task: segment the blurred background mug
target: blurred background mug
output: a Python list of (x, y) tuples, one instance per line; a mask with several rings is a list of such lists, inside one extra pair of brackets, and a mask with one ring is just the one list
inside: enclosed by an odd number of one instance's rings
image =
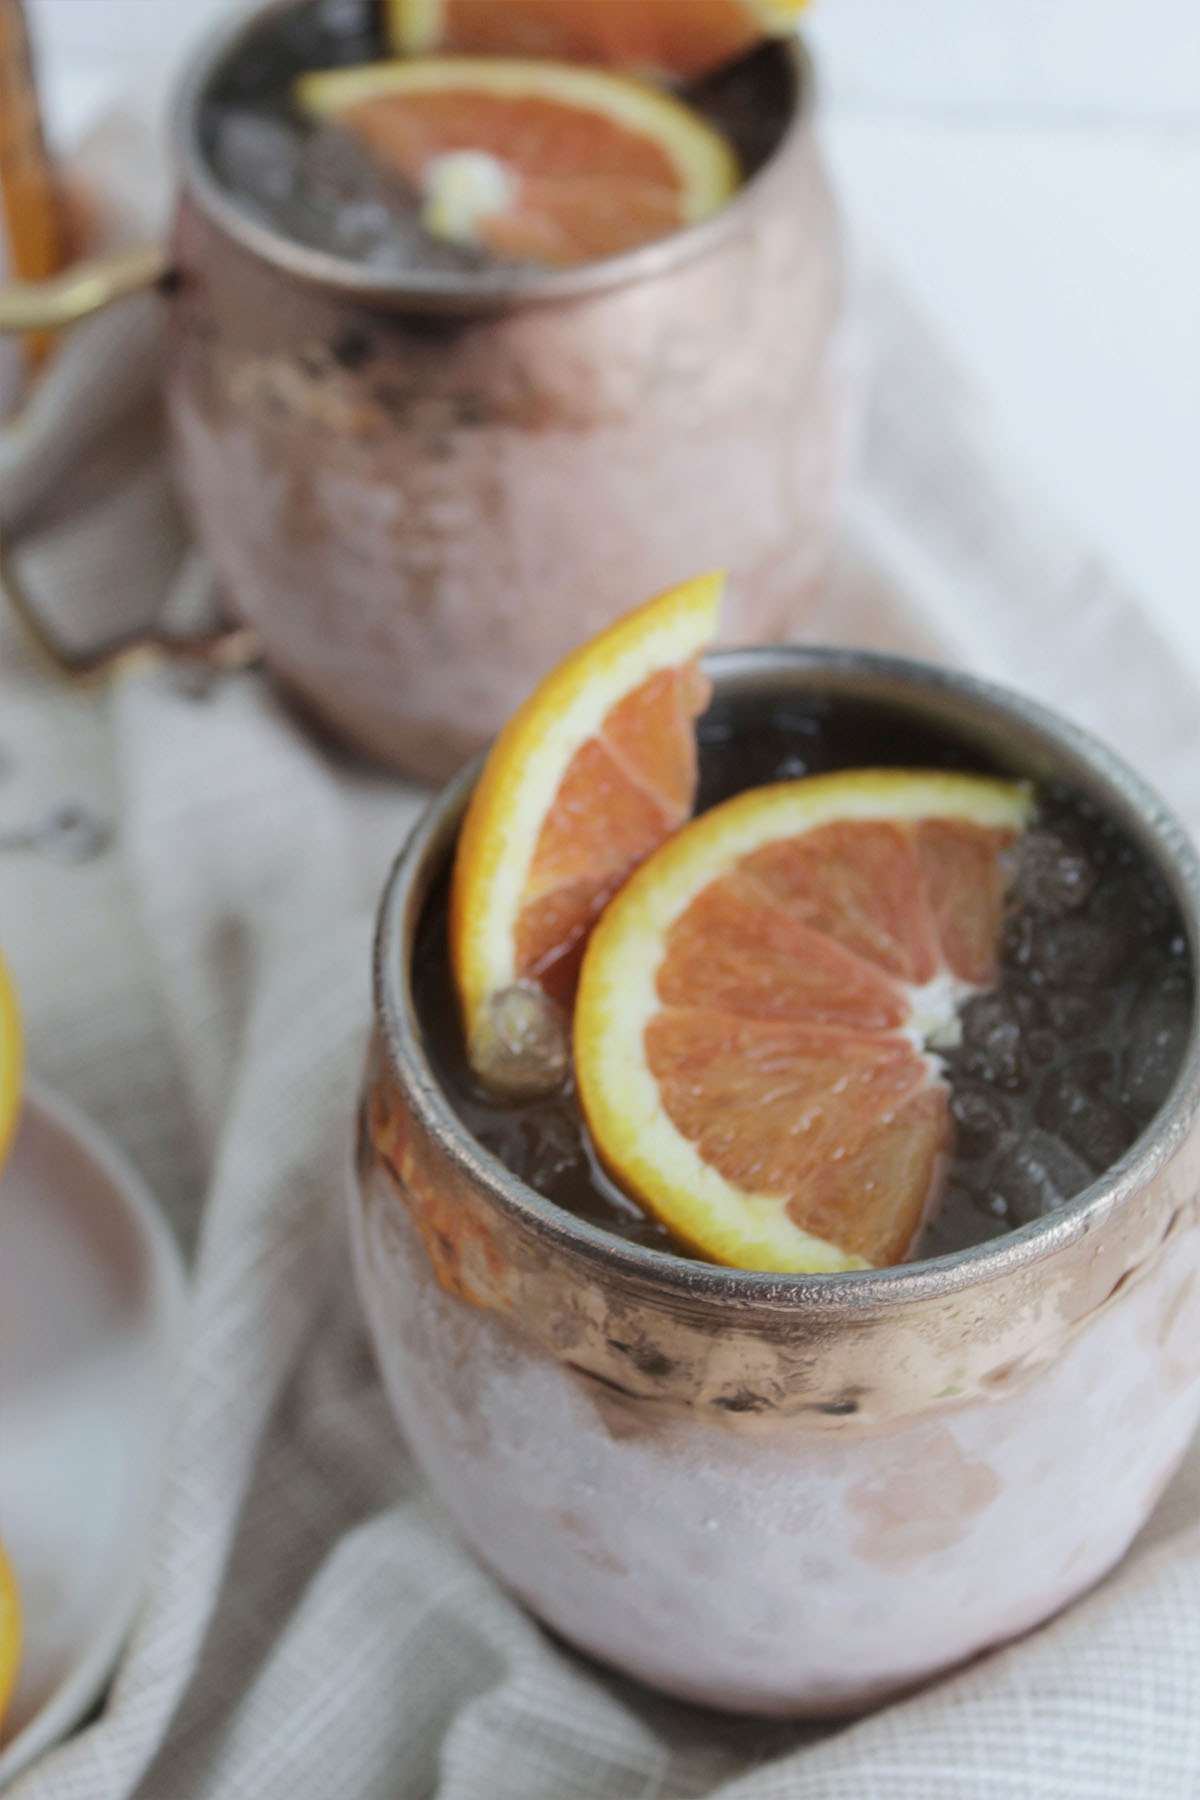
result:
[[(769, 43), (738, 66), (739, 105), (760, 122), (758, 166), (717, 215), (636, 250), (561, 271), (496, 265), (484, 270), (375, 268), (294, 242), (242, 206), (215, 177), (206, 140), (206, 107), (213, 90), (282, 16), (311, 8), (314, 0), (276, 0), (225, 28), (187, 72), (173, 113), (179, 196), (170, 243), (0, 293), (0, 328), (59, 325), (153, 282), (165, 306), (165, 395), (180, 491), (237, 626), (204, 653), (231, 662), (259, 650), (272, 674), (316, 718), (359, 748), (424, 778), (442, 777), (492, 734), (538, 677), (576, 643), (658, 588), (717, 563), (731, 571), (730, 639), (765, 642), (801, 632), (828, 568), (848, 409), (840, 348), (842, 265), (836, 220), (811, 133), (814, 77), (800, 43)], [(92, 670), (132, 646), (129, 637), (69, 659)]]

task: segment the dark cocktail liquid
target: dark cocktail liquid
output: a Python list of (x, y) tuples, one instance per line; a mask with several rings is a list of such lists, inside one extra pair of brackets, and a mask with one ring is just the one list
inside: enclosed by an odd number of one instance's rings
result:
[[(407, 268), (466, 271), (495, 264), (495, 257), (435, 240), (421, 228), (414, 196), (367, 155), (346, 131), (307, 120), (292, 101), (293, 83), (304, 72), (376, 61), (388, 56), (380, 0), (309, 0), (252, 26), (216, 72), (203, 98), (200, 115), (201, 147), (218, 182), (245, 213), (284, 236), (336, 257), (367, 264), (384, 274)], [(682, 96), (725, 134), (735, 148), (744, 177), (755, 173), (780, 140), (790, 112), (787, 72), (776, 51), (768, 50), (740, 60), (728, 70), (682, 91)]]
[[(1042, 1216), (1080, 1192), (1124, 1153), (1163, 1103), (1176, 1077), (1192, 1021), (1192, 967), (1180, 914), (1164, 883), (1118, 828), (1079, 795), (1051, 786), (1038, 794), (1038, 819), (1022, 841), (1005, 927), (999, 985), (961, 1008), (962, 1044), (940, 1054), (951, 1086), (955, 1144), (943, 1198), (914, 1252), (921, 1257), (943, 1254), (992, 1238)], [(571, 1093), (514, 1105), (489, 1097), (467, 1066), (447, 960), (445, 882), (427, 904), (414, 955), (414, 995), (430, 1061), (455, 1111), (479, 1142), (540, 1193), (578, 1216), (633, 1240), (678, 1249), (664, 1229), (612, 1183), (600, 1167)], [(700, 722), (701, 768), (699, 811), (749, 787), (844, 767), (952, 768), (1005, 773), (951, 739), (880, 708), (831, 696), (810, 695), (800, 703), (718, 699)]]

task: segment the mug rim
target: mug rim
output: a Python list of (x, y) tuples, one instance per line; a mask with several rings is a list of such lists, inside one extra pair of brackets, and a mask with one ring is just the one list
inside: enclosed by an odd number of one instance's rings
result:
[(245, 212), (219, 182), (201, 145), (199, 128), (203, 95), (216, 70), (256, 28), (274, 15), (295, 9), (303, 0), (266, 0), (248, 11), (224, 19), (204, 37), (187, 62), (171, 103), (172, 140), (184, 189), (206, 217), (243, 248), (296, 279), (365, 304), (384, 303), (414, 311), (487, 312), (519, 305), (584, 299), (655, 278), (702, 257), (740, 229), (785, 158), (809, 130), (815, 106), (816, 80), (812, 56), (799, 33), (770, 41), (786, 61), (795, 87), (791, 115), (770, 154), (715, 214), (634, 249), (565, 269), (507, 268), (470, 272), (414, 269), (385, 273), (294, 241)]
[[(486, 752), (481, 753), (431, 799), (392, 867), (380, 904), (374, 946), (373, 1010), (375, 1031), (394, 1079), (426, 1132), (465, 1180), (532, 1236), (585, 1259), (600, 1273), (682, 1299), (833, 1316), (862, 1314), (947, 1296), (1027, 1270), (1094, 1232), (1153, 1179), (1188, 1136), (1200, 1096), (1200, 1005), (1194, 989), (1188, 1043), (1169, 1095), (1121, 1158), (1073, 1198), (1040, 1219), (957, 1252), (877, 1269), (786, 1275), (701, 1262), (620, 1237), (573, 1214), (520, 1180), (478, 1142), (456, 1115), (425, 1054), (412, 994), (411, 962), (417, 926), (432, 883), (443, 870)], [(972, 719), (1047, 760), (1046, 776), (1073, 779), (1134, 837), (1174, 893), (1187, 933), (1193, 979), (1200, 964), (1200, 863), (1190, 837), (1172, 810), (1129, 764), (1099, 739), (1034, 699), (980, 677), (915, 659), (837, 647), (777, 645), (715, 651), (703, 660), (717, 692), (777, 671), (823, 678), (825, 687), (870, 698), (932, 702), (959, 711), (963, 727)], [(937, 722), (950, 729), (944, 710)]]

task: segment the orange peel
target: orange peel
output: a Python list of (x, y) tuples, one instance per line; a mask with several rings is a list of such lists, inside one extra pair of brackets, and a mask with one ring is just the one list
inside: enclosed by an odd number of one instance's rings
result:
[(456, 850), (450, 897), (450, 956), (471, 1058), (477, 1068), (488, 1064), (496, 998), (519, 986), (536, 987), (562, 1005), (570, 1004), (582, 945), (602, 907), (638, 863), (690, 816), (698, 773), (693, 721), (710, 692), (696, 661), (716, 633), (724, 578), (713, 573), (684, 583), (640, 607), (572, 653), (548, 675), (496, 738), (468, 807)]

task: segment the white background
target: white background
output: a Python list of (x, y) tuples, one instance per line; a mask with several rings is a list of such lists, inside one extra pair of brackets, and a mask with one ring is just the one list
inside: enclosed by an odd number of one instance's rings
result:
[[(815, 0), (809, 29), (823, 60), (826, 147), (850, 217), (897, 262), (993, 409), (1000, 432), (1060, 508), (1135, 586), (1200, 673), (1200, 0)], [(127, 84), (158, 78), (229, 0), (29, 0), (55, 130), (71, 135)]]

